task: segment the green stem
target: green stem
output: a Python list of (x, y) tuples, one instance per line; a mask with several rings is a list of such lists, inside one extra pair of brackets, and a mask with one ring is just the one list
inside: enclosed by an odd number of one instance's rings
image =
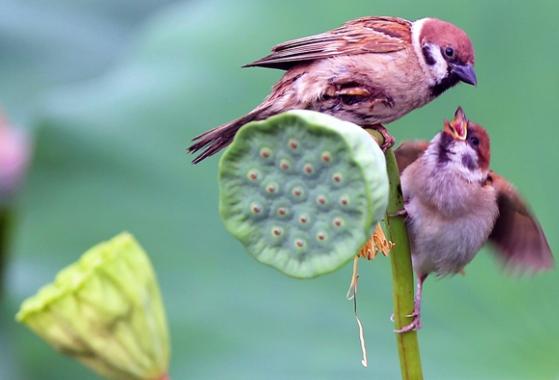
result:
[(11, 223), (10, 224), (11, 216), (10, 218), (11, 213), (9, 207), (4, 206), (4, 207), (0, 205), (0, 296), (2, 295), (5, 277), (5, 264), (8, 258), (9, 240), (10, 231)]
[[(390, 186), (389, 191), (389, 201), (386, 218), (387, 234), (388, 239), (395, 244), (390, 253), (391, 261), (395, 328), (398, 329), (410, 323), (411, 319), (410, 315), (414, 309), (414, 278), (412, 266), (410, 246), (407, 230), (404, 218), (400, 216), (390, 216), (405, 208), (400, 187), (400, 176), (395, 155), (391, 148), (385, 152), (388, 177)], [(396, 337), (400, 362), (402, 380), (423, 380), (417, 332), (413, 331), (406, 333), (396, 333)], [(375, 140), (379, 143), (383, 142), (382, 136), (376, 131), (368, 130)]]
[[(400, 189), (400, 182), (399, 171), (394, 152), (390, 149), (385, 153), (390, 186), (386, 222), (389, 241), (395, 243), (390, 255), (391, 259), (395, 328), (399, 329), (411, 322), (410, 314), (414, 311), (414, 281), (409, 240), (404, 217), (389, 217), (404, 208), (403, 198)], [(403, 380), (423, 380), (420, 356), (419, 345), (416, 330), (404, 334), (396, 333), (396, 337)]]

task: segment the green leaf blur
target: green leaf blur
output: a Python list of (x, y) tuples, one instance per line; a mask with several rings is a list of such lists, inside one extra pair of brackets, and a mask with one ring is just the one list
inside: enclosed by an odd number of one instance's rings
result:
[[(12, 319), (18, 306), (61, 268), (76, 260), (84, 249), (125, 229), (134, 234), (149, 253), (159, 279), (169, 321), (173, 356), (170, 376), (182, 379), (398, 379), (399, 369), (392, 329), (389, 261), (382, 258), (360, 266), (359, 306), (368, 344), (369, 369), (361, 368), (359, 344), (351, 304), (344, 299), (351, 272), (350, 266), (312, 281), (296, 281), (255, 262), (225, 230), (218, 215), (217, 157), (193, 167), (184, 151), (191, 137), (242, 114), (262, 100), (281, 72), (239, 67), (266, 54), (271, 46), (282, 41), (330, 29), (351, 18), (367, 15), (396, 15), (412, 19), (433, 15), (456, 23), (469, 33), (476, 48), (477, 88), (461, 85), (431, 104), (389, 126), (397, 139), (431, 138), (460, 103), (470, 119), (484, 125), (492, 135), (492, 167), (514, 183), (535, 210), (557, 256), (559, 235), (556, 225), (559, 208), (555, 193), (559, 182), (556, 115), (559, 93), (557, 12), (559, 5), (553, 2), (469, 1), (285, 1), (281, 2), (209, 0), (165, 1), (147, 0), (27, 1), (5, 0), (0, 6), (0, 104), (14, 121), (34, 129), (36, 151), (26, 186), (17, 201), (17, 222), (0, 310), (0, 379), (16, 380), (95, 379), (85, 368), (58, 354)], [(506, 277), (487, 249), (466, 270), (467, 275), (427, 282), (420, 344), (426, 379), (556, 379), (559, 375), (559, 273), (555, 271), (534, 277)]]

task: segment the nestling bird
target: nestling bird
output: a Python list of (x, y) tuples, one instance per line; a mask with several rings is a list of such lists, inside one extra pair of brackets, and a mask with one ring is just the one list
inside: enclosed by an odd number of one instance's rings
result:
[(535, 218), (512, 185), (503, 178), (489, 169), (490, 157), (490, 141), (487, 132), (480, 126), (467, 120), (462, 108), (458, 108), (452, 121), (444, 123), (444, 129), (429, 142), (404, 143), (396, 151), (401, 177), (401, 185), (404, 198), (406, 219), (411, 243), (413, 267), (418, 279), (413, 322), (397, 331), (404, 332), (419, 329), (421, 325), (420, 312), (423, 281), (432, 273), (442, 276), (460, 273), (486, 242), (490, 243), (499, 258), (508, 266), (523, 270), (537, 271), (551, 267), (553, 263), (551, 251), (543, 231)]
[(271, 54), (245, 66), (250, 67), (255, 66), (282, 69), (286, 72), (263, 102), (245, 116), (199, 135), (187, 151), (193, 153), (204, 150), (193, 162), (197, 163), (214, 154), (229, 144), (240, 127), (250, 121), (264, 119), (272, 115), (293, 109), (307, 109), (326, 113), (368, 128), (380, 129), (386, 139), (385, 148), (393, 144), (394, 140), (381, 125), (398, 119), (409, 112), (426, 104), (460, 81), (473, 85), (477, 83), (474, 68), (474, 51), (471, 41), (465, 32), (452, 24), (435, 18), (426, 18), (412, 22), (401, 18), (389, 17), (365, 17), (349, 21), (339, 28), (320, 34), (286, 42), (273, 48)]

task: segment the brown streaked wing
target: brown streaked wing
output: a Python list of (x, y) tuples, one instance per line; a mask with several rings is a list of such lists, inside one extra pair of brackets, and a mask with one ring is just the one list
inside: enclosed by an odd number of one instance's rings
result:
[(538, 222), (513, 186), (502, 177), (492, 171), (489, 178), (496, 190), (499, 210), (499, 215), (489, 238), (499, 258), (503, 260), (506, 265), (522, 270), (530, 269), (536, 271), (553, 267), (553, 258), (552, 253), (544, 233)]
[(373, 53), (387, 53), (402, 50), (411, 45), (411, 22), (404, 19), (392, 17), (366, 17), (346, 22), (343, 26), (328, 32), (285, 42), (274, 47), (270, 55), (244, 66), (245, 67), (256, 67), (254, 66), (282, 69), (286, 70), (298, 63), (342, 55), (347, 55)]
[(395, 151), (396, 158), (398, 166), (400, 173), (406, 168), (420, 157), (424, 153), (428, 146), (430, 142), (423, 140), (418, 140), (416, 141), (407, 141), (402, 143)]

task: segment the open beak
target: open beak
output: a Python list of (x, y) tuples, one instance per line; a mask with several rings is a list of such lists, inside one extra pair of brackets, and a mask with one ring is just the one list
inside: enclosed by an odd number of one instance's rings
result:
[(457, 64), (453, 64), (451, 67), (451, 72), (458, 76), (461, 81), (475, 86), (477, 83), (477, 79), (476, 74), (472, 65), (470, 64), (463, 65)]
[(447, 121), (445, 122), (443, 131), (452, 137), (454, 140), (465, 141), (467, 137), (467, 131), (468, 121), (461, 107), (457, 107), (459, 108), (456, 110), (454, 119), (451, 122)]

